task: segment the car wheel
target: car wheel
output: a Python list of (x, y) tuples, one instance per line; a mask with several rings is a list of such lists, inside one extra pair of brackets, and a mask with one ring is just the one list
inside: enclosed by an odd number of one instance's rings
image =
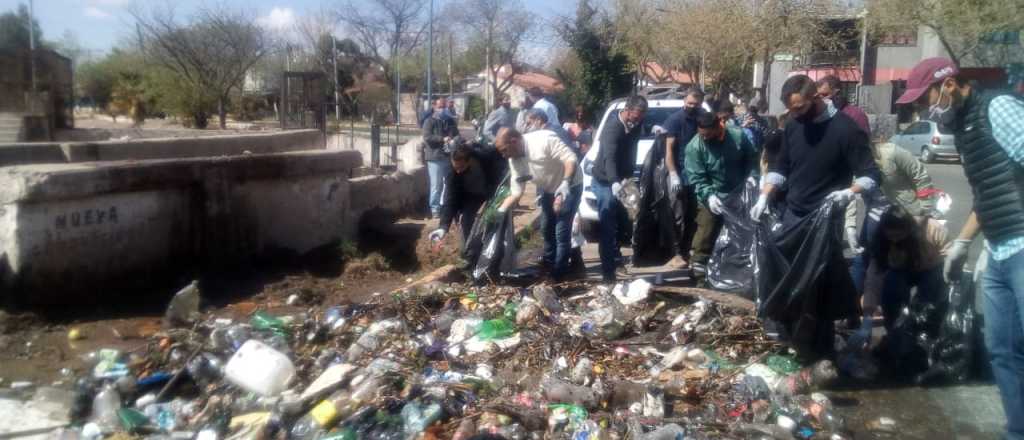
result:
[(922, 147), (920, 154), (919, 159), (922, 163), (927, 163), (925, 164), (931, 163), (935, 160), (935, 156), (933, 152), (927, 147)]

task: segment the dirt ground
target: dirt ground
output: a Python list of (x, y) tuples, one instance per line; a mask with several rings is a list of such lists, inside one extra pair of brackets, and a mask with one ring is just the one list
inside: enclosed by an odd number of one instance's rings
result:
[[(201, 311), (205, 317), (225, 317), (245, 323), (256, 310), (264, 310), (276, 315), (298, 315), (314, 304), (335, 305), (364, 302), (374, 295), (384, 295), (439, 267), (459, 260), (458, 240), (449, 240), (437, 248), (427, 238), (429, 221), (407, 220), (376, 230), (362, 243), (346, 243), (308, 255), (297, 261), (276, 262), (229, 275), (204, 277), (199, 280), (202, 297)], [(163, 315), (170, 297), (180, 286), (167, 286), (153, 289), (160, 292), (158, 299), (134, 303), (109, 304), (102, 307), (56, 307), (11, 313), (0, 311), (0, 387), (18, 381), (46, 384), (67, 379), (80, 372), (87, 354), (103, 348), (112, 348), (124, 351), (143, 351), (152, 335), (162, 330)], [(79, 332), (81, 339), (68, 338), (71, 331)]]
[(75, 114), (75, 128), (58, 130), (54, 134), (55, 141), (62, 142), (82, 141), (86, 142), (97, 141), (160, 138), (180, 138), (240, 134), (250, 133), (266, 129), (266, 123), (241, 123), (229, 122), (228, 128), (223, 130), (219, 129), (216, 120), (211, 120), (210, 126), (206, 129), (196, 129), (186, 128), (174, 120), (168, 119), (148, 119), (141, 127), (134, 127), (130, 119), (121, 117), (115, 122), (108, 116), (103, 115)]

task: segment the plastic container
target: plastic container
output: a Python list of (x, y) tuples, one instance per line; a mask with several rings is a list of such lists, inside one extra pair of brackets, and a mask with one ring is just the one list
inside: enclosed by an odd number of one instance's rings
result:
[(93, 400), (92, 408), (91, 421), (98, 425), (106, 432), (111, 432), (120, 426), (120, 419), (117, 413), (121, 407), (121, 399), (116, 389), (111, 385), (107, 385), (103, 390), (96, 394)]
[(200, 293), (198, 286), (198, 281), (194, 281), (180, 290), (174, 295), (166, 311), (165, 316), (167, 324), (172, 326), (181, 325), (185, 325), (195, 321), (199, 316)]
[(247, 391), (266, 396), (278, 395), (285, 390), (295, 374), (294, 366), (288, 357), (260, 341), (253, 339), (244, 343), (228, 362), (225, 368), (225, 376), (232, 383)]

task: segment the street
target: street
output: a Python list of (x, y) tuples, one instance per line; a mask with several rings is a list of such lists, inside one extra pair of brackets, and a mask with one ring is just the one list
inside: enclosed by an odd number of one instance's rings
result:
[[(841, 391), (827, 392), (847, 420), (848, 426), (861, 438), (942, 439), (950, 438), (965, 439), (998, 439), (1002, 433), (1005, 420), (997, 389), (989, 381), (956, 386), (920, 387), (908, 383), (904, 386), (891, 384), (844, 387)], [(951, 239), (955, 238), (970, 212), (972, 197), (970, 188), (959, 163), (944, 162), (927, 166), (935, 187), (949, 193), (954, 200), (947, 221)], [(649, 278), (661, 272), (666, 283), (685, 279), (685, 273), (664, 267), (653, 267), (631, 270), (631, 275)], [(589, 243), (583, 248), (589, 279), (600, 280), (599, 257), (596, 243)], [(889, 417), (896, 421), (896, 434), (875, 434), (866, 429), (866, 424), (881, 417)], [(975, 240), (967, 267), (972, 268), (982, 247), (982, 240)], [(623, 248), (623, 253), (628, 255), (630, 250)]]

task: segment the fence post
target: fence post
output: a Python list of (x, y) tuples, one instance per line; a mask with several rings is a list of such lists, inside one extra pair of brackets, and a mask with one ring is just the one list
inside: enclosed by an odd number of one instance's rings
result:
[(380, 153), (381, 141), (380, 124), (373, 124), (371, 127), (371, 168), (379, 168), (380, 164)]

